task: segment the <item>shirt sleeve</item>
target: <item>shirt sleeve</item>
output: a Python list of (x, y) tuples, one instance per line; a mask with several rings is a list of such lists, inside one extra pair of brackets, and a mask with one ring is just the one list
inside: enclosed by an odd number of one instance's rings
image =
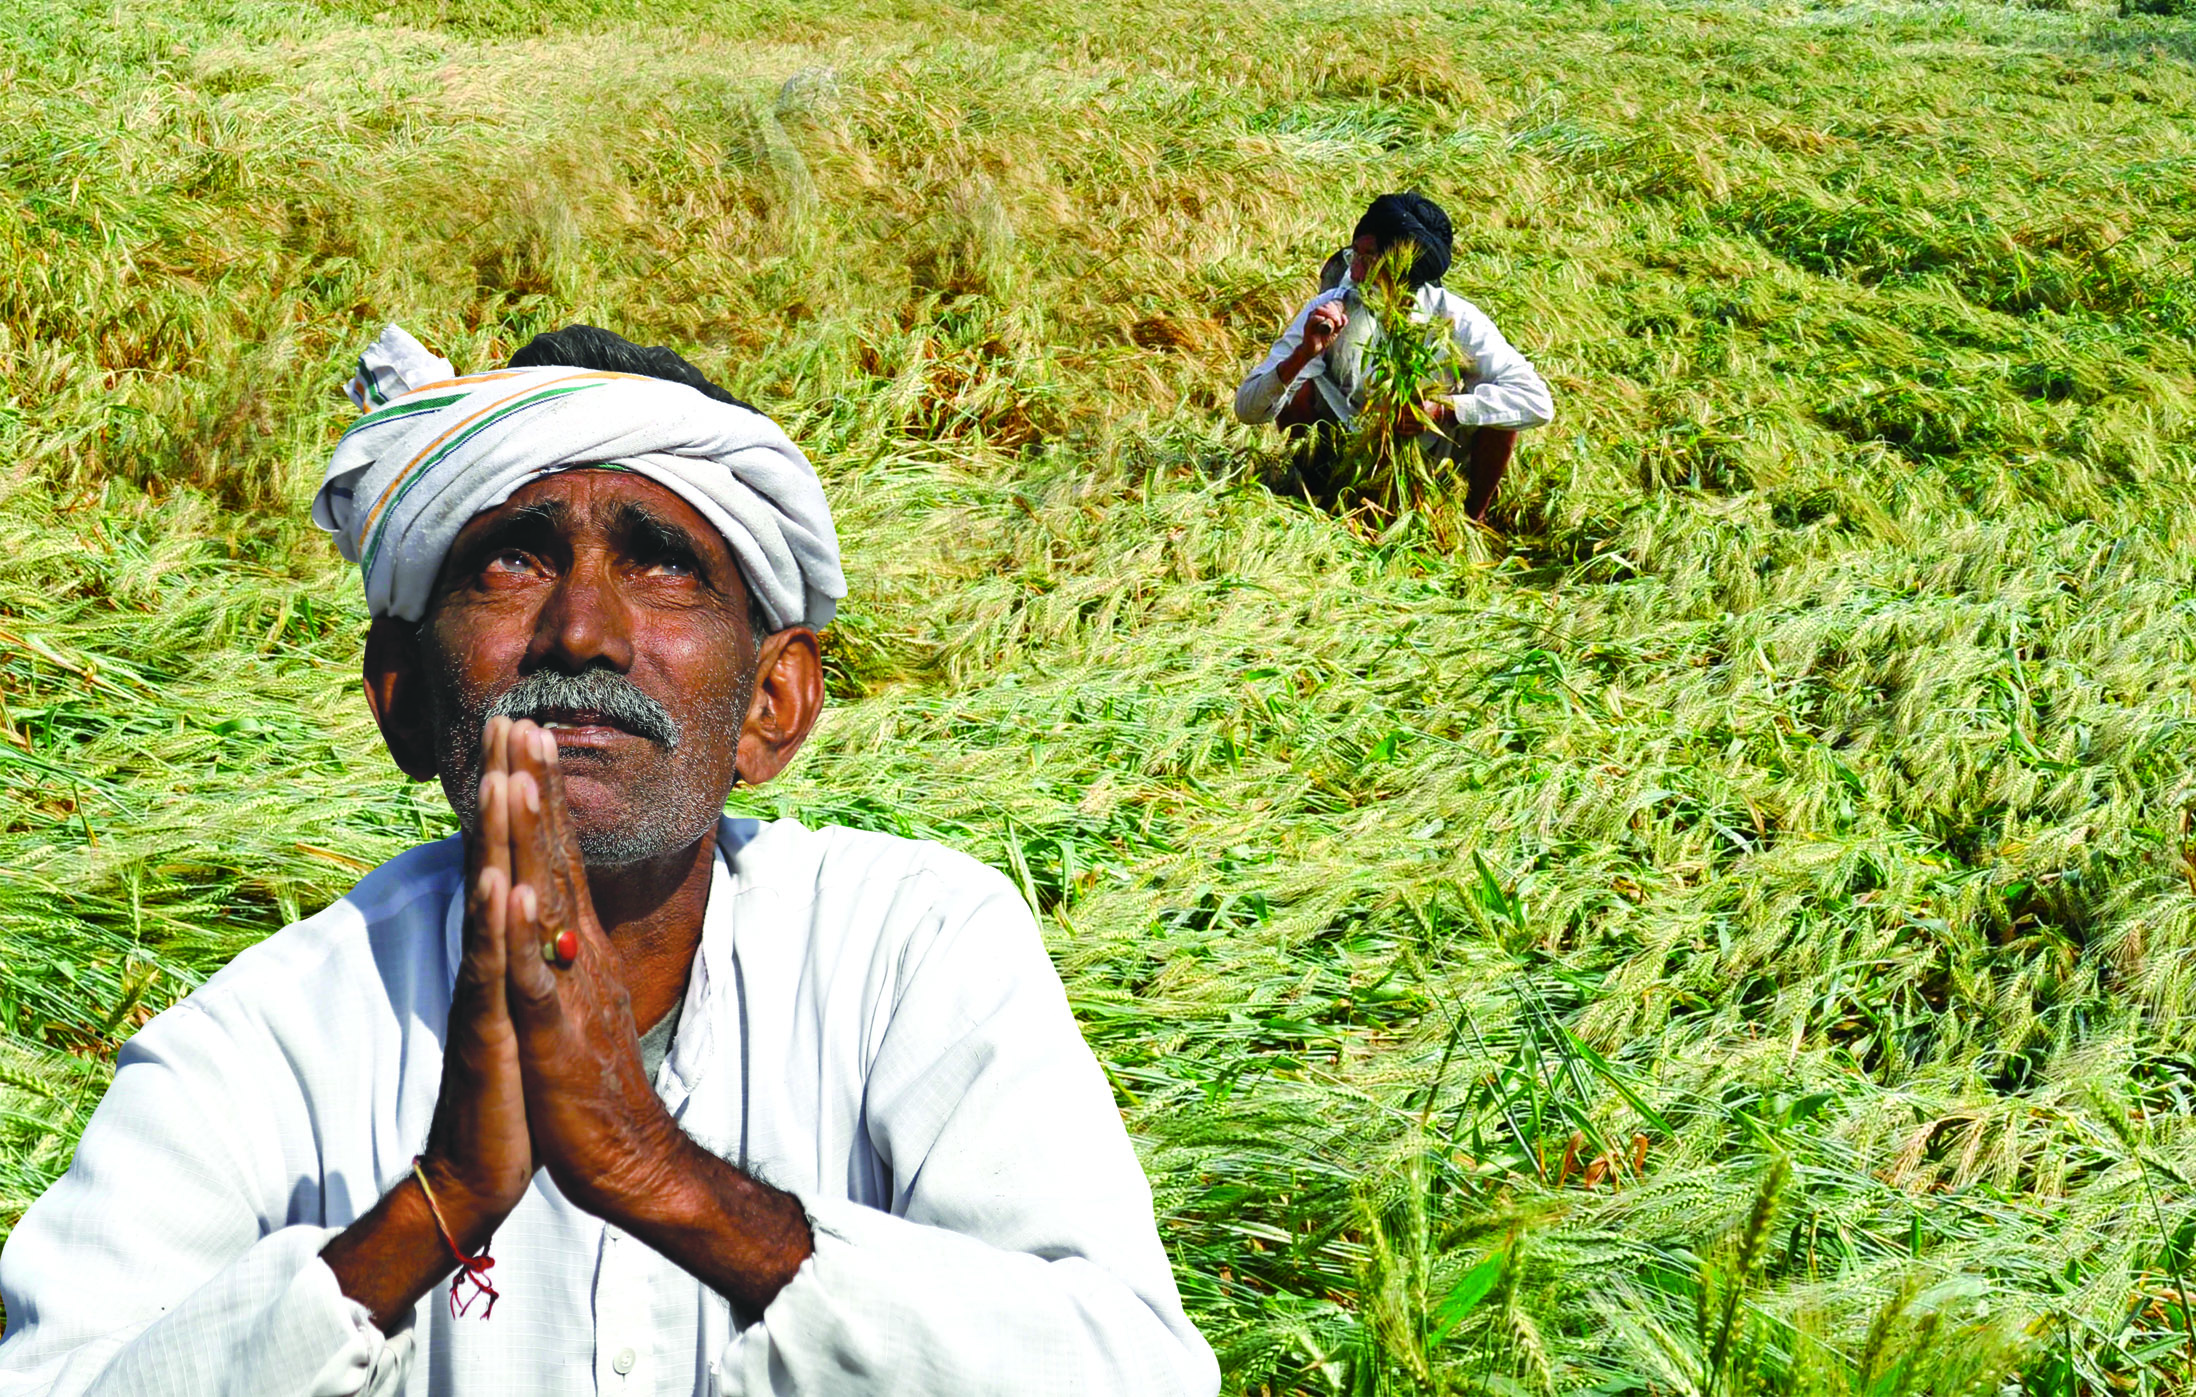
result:
[(1317, 295), (1297, 312), (1267, 354), (1243, 381), (1235, 396), (1235, 412), (1238, 420), (1248, 424), (1261, 424), (1273, 422), (1304, 383), (1320, 371), (1324, 358), (1316, 355), (1294, 377), (1284, 381), (1279, 373), (1280, 366), (1301, 344), (1309, 315), (1314, 308), (1341, 295), (1338, 290)]
[(1045, 1393), (1212, 1395), (1220, 1384), (1215, 1358), (1184, 1312), (1154, 1223), (1151, 1196), (1105, 1079), (1080, 1035), (1027, 908), (1002, 879), (996, 890), (942, 919), (935, 935), (913, 960), (868, 1076), (867, 1129), (894, 1182), (890, 1212), (836, 1199), (807, 1199), (815, 1251), (759, 1320), (729, 1344), (718, 1375), (723, 1397), (889, 1393), (944, 1397)]
[(1460, 297), (1445, 294), (1440, 313), (1451, 317), (1456, 341), (1475, 367), (1467, 387), (1448, 398), (1459, 425), (1525, 429), (1541, 426), (1553, 419), (1551, 390), (1532, 363), (1509, 343), (1491, 319), (1478, 307)]
[(8, 1326), (0, 1351), (0, 1397), (192, 1397), (211, 1393), (294, 1394), (298, 1397), (381, 1397), (401, 1390), (412, 1350), (410, 1330), (385, 1338), (359, 1304), (345, 1297), (319, 1251), (338, 1229), (309, 1225), (266, 1228), (262, 1171), (251, 1163), (250, 1144), (270, 1107), (265, 1094), (239, 1091), (208, 1101), (196, 1083), (247, 1080), (226, 1032), (188, 1002), (171, 1010), (124, 1047), (114, 1083), (85, 1131), (69, 1172), (23, 1216), (0, 1259)]

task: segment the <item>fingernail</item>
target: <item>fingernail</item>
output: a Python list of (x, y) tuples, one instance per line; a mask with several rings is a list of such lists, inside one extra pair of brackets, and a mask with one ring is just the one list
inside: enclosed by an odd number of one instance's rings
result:
[(527, 776), (519, 786), (523, 802), (530, 813), (538, 814), (541, 808), (540, 790), (537, 783)]
[(522, 884), (514, 889), (511, 898), (511, 906), (523, 921), (530, 921), (534, 919), (537, 908), (537, 899), (531, 886)]

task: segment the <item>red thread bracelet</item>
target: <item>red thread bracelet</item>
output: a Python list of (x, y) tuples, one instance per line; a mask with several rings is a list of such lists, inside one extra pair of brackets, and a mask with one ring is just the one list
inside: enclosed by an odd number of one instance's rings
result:
[[(459, 1246), (433, 1195), (422, 1166), (422, 1156), (415, 1156), (411, 1169), (440, 1233), (460, 1269), (458, 1277), (452, 1279), (449, 1302), (453, 1318), (465, 1316), (474, 1302), (485, 1294), (487, 1302), (482, 1315), (483, 1320), (490, 1318), (499, 1293), (486, 1276), (495, 1263), (490, 1253), (491, 1240), (484, 1243), (477, 1256), (468, 1257)], [(467, 1279), (477, 1288), (461, 1305), (458, 1296), (459, 1284)]]

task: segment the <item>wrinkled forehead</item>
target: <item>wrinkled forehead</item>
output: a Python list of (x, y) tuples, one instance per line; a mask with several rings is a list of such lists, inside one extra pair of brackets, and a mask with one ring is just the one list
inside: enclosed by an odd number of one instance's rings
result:
[(581, 466), (530, 479), (505, 500), (474, 515), (455, 535), (441, 560), (426, 611), (433, 615), (465, 571), (483, 562), (483, 553), (507, 546), (538, 548), (551, 539), (568, 548), (600, 547), (615, 554), (635, 548), (654, 553), (667, 547), (692, 553), (717, 588), (747, 610), (750, 628), (759, 636), (771, 628), (732, 546), (707, 518), (676, 491), (642, 474), (611, 464)]
[(503, 501), (476, 514), (461, 530), (452, 553), (501, 521), (521, 516), (550, 526), (561, 533), (607, 534), (628, 531), (639, 521), (669, 527), (689, 536), (692, 545), (730, 557), (730, 544), (696, 508), (674, 490), (646, 476), (610, 463), (564, 469), (528, 481)]

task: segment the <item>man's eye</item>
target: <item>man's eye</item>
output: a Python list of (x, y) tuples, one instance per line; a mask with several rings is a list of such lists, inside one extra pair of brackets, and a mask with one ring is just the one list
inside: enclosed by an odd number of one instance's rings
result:
[(647, 575), (685, 578), (695, 575), (697, 569), (694, 561), (689, 558), (673, 556), (658, 559), (648, 564), (644, 570)]
[(507, 549), (492, 555), (487, 562), (486, 571), (493, 573), (530, 573), (536, 570), (533, 559), (526, 553), (513, 549)]

